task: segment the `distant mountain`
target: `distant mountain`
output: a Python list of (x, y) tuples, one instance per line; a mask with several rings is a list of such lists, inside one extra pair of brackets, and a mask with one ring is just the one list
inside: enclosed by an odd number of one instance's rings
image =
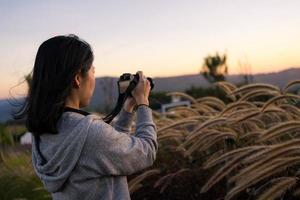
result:
[[(194, 74), (192, 75), (185, 75), (181, 76), (153, 78), (155, 85), (153, 92), (164, 91), (170, 92), (175, 91), (183, 91), (190, 88), (191, 86), (200, 87), (208, 87), (212, 85), (200, 74)], [(117, 87), (117, 82), (118, 78), (114, 77), (100, 77), (96, 79), (96, 86), (94, 94), (90, 103), (92, 107), (98, 107), (100, 110), (107, 105), (114, 105), (118, 94)], [(285, 86), (289, 82), (293, 80), (300, 80), (300, 68), (292, 68), (278, 72), (270, 73), (265, 73), (257, 74), (253, 75), (253, 81), (257, 83), (266, 83), (270, 84), (275, 85), (281, 88)], [(232, 83), (236, 84), (240, 83), (244, 80), (242, 75), (226, 75), (226, 80)], [(105, 90), (102, 88), (110, 88)], [(109, 95), (105, 95), (109, 93)]]
[[(154, 90), (155, 91), (184, 91), (192, 86), (199, 87), (209, 87), (210, 83), (200, 74), (195, 74), (193, 75), (189, 75), (169, 77), (153, 78), (156, 84)], [(275, 85), (281, 88), (285, 86), (289, 82), (293, 80), (300, 80), (300, 68), (292, 68), (278, 72), (272, 73), (257, 74), (253, 75), (253, 81), (257, 83), (266, 83)], [(243, 82), (243, 75), (226, 75), (226, 80), (230, 82), (235, 84)]]
[[(96, 84), (94, 93), (88, 108), (95, 109), (99, 111), (107, 110), (111, 110), (114, 106), (116, 102), (118, 94), (117, 83), (119, 77), (97, 77), (96, 80)], [(210, 83), (200, 74), (194, 74), (192, 75), (188, 75), (168, 77), (152, 77), (155, 83), (154, 92), (163, 91), (171, 92), (174, 91), (184, 91), (192, 86), (199, 87), (209, 87)], [(253, 81), (257, 83), (266, 83), (270, 84), (275, 85), (281, 88), (285, 86), (289, 82), (295, 80), (300, 80), (300, 68), (291, 68), (289, 69), (272, 73), (257, 74), (253, 75)], [(10, 119), (9, 114), (11, 110), (11, 106), (9, 104), (6, 100), (0, 100), (0, 122)], [(235, 84), (243, 82), (243, 75), (226, 75), (226, 80), (230, 82)]]
[(19, 98), (12, 100), (13, 99), (7, 100), (9, 99), (0, 99), (0, 123), (3, 123), (9, 120), (12, 120), (12, 113), (17, 111), (19, 109), (22, 102), (23, 100), (24, 102), (24, 98)]
[(10, 119), (12, 119), (10, 115), (12, 107), (11, 106), (7, 100), (5, 99), (1, 99), (0, 102), (0, 122), (4, 122)]

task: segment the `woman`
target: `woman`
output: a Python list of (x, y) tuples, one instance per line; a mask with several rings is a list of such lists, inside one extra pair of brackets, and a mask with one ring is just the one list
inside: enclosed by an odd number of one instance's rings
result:
[[(138, 72), (140, 77), (138, 84), (132, 93), (133, 98), (127, 99), (116, 121), (112, 126), (106, 123), (97, 115), (88, 113), (79, 109), (88, 105), (92, 96), (95, 86), (95, 68), (93, 64), (93, 53), (89, 44), (74, 35), (58, 36), (48, 39), (40, 45), (36, 57), (28, 94), (25, 103), (16, 118), (27, 116), (26, 121), (27, 130), (33, 133), (32, 142), (32, 161), (34, 170), (54, 199), (98, 199), (130, 199), (126, 175), (129, 175), (151, 166), (156, 158), (156, 154), (158, 147), (157, 143), (156, 126), (153, 121), (148, 99), (150, 91), (150, 84), (141, 71)], [(135, 109), (137, 116), (135, 136), (129, 134)]]

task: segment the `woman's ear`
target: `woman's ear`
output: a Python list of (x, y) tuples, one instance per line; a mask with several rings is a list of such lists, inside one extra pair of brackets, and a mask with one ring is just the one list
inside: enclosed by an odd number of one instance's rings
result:
[(74, 82), (74, 86), (77, 88), (81, 87), (80, 86), (81, 78), (79, 74), (76, 74), (75, 77)]

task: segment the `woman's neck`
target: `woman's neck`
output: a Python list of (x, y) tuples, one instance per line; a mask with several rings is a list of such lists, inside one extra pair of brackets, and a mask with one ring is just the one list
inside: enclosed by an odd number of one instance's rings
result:
[(68, 97), (66, 100), (65, 107), (71, 107), (69, 108), (79, 109), (80, 108), (79, 103), (79, 102), (76, 98)]

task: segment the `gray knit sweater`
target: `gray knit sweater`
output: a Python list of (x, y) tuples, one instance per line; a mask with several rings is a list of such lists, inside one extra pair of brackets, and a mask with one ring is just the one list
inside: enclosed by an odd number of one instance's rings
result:
[[(144, 105), (140, 105), (136, 111), (137, 117), (136, 124), (136, 128), (134, 136), (129, 134), (130, 131), (134, 113), (129, 113), (122, 109), (116, 121), (112, 126), (104, 122), (99, 116), (92, 114), (86, 116), (73, 112), (64, 112), (58, 123), (59, 134), (54, 135), (45, 133), (40, 136), (39, 147), (41, 154), (37, 150), (37, 140), (32, 136), (32, 162), (36, 173), (43, 183), (45, 187), (51, 194), (54, 200), (81, 199), (96, 200), (112, 200), (110, 199), (125, 200), (130, 199), (126, 175), (129, 175), (151, 166), (155, 160), (158, 148), (156, 131), (156, 126), (153, 121), (152, 116), (152, 110)], [(46, 161), (43, 163), (43, 156)]]

